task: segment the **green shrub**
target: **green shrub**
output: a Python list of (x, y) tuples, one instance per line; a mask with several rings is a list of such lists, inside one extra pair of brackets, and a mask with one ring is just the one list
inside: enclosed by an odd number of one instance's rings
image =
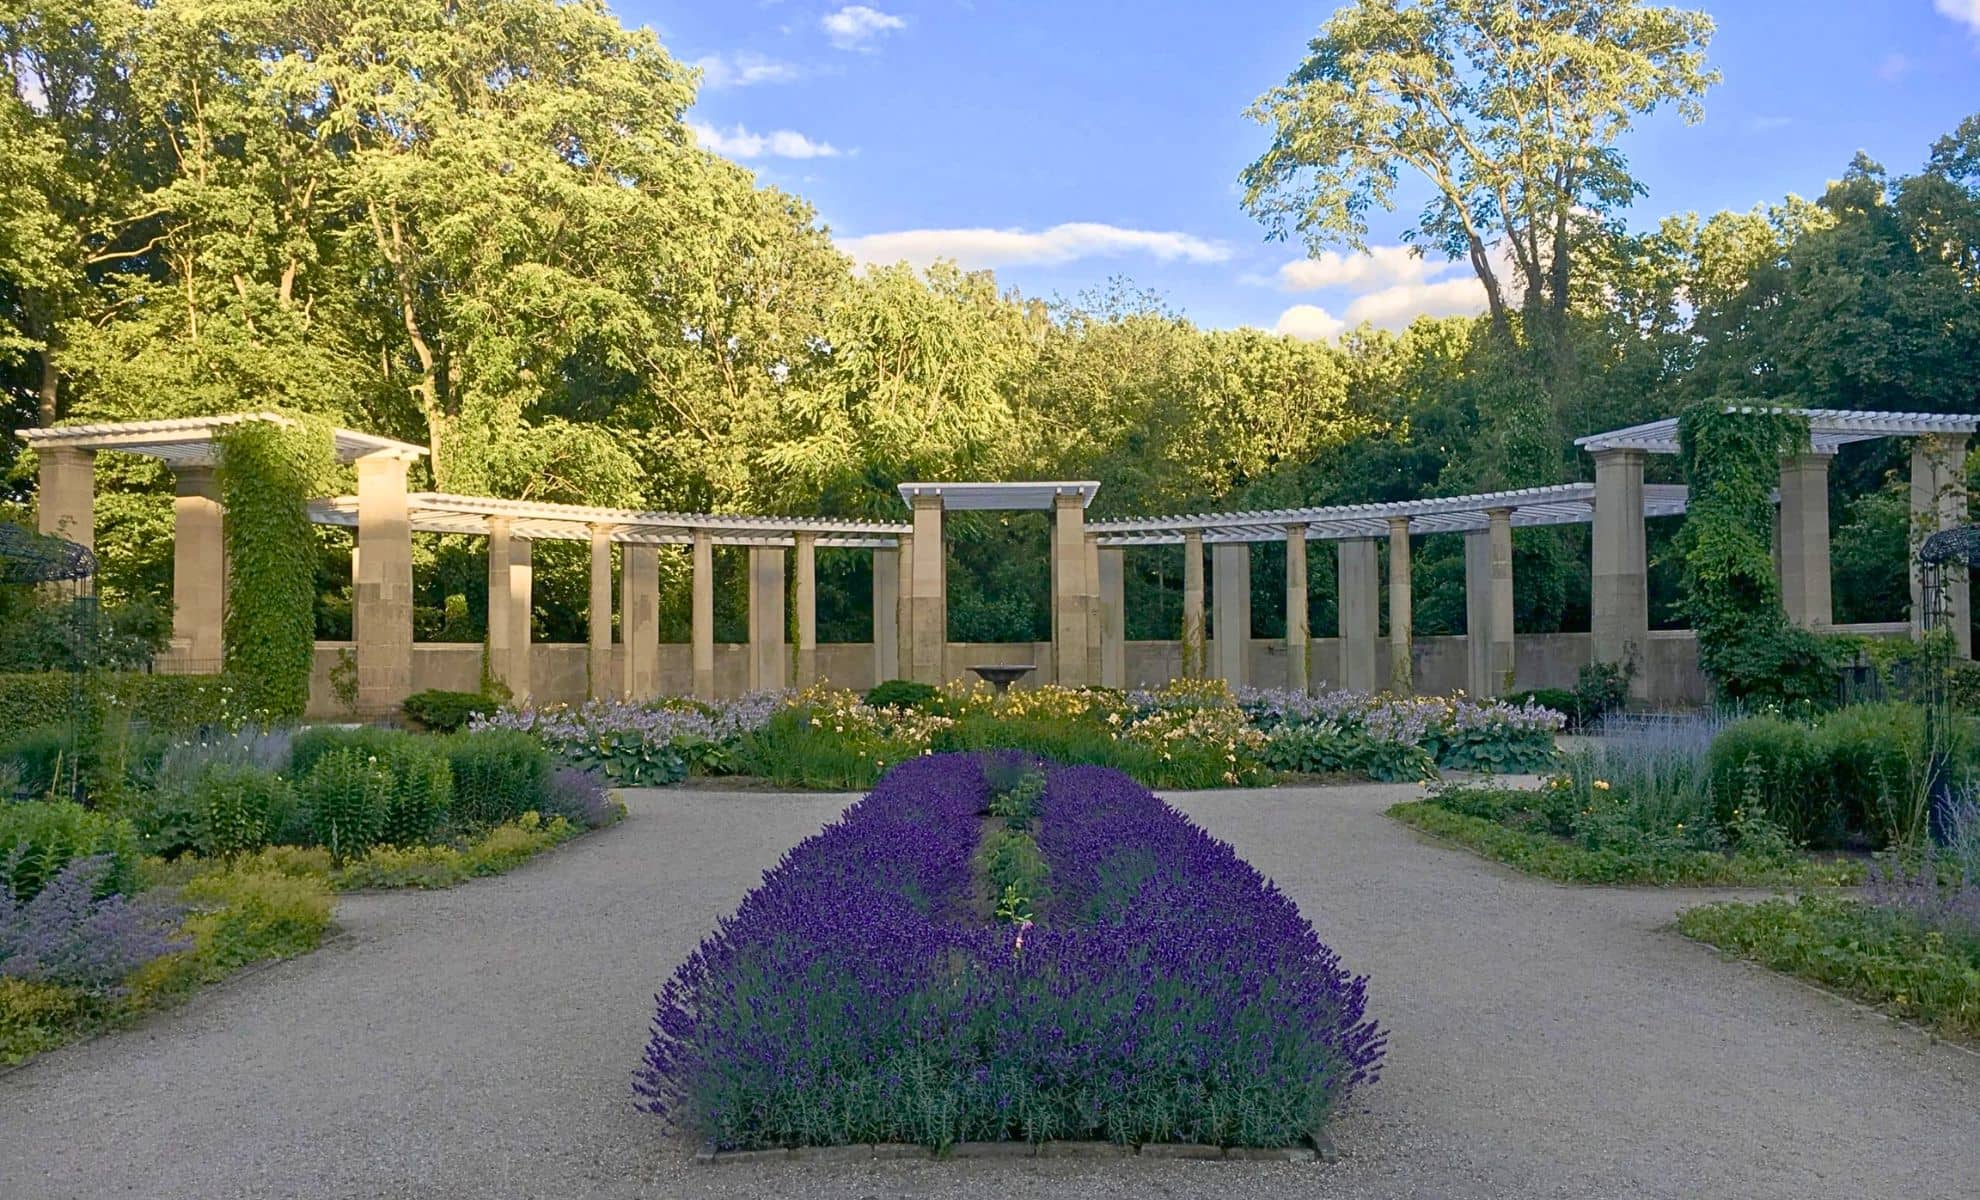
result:
[(1579, 724), (1593, 724), (1610, 713), (1624, 708), (1628, 704), (1630, 686), (1636, 671), (1636, 662), (1593, 662), (1584, 664), (1580, 669), (1573, 695), (1576, 707), (1572, 710), (1560, 709)]
[(1919, 1020), (1950, 1036), (1980, 1040), (1980, 939), (1951, 937), (1927, 928), (1908, 915), (1841, 898), (1810, 895), (1795, 900), (1773, 899), (1754, 904), (1718, 903), (1687, 910), (1678, 915), (1679, 930), (1690, 936), (1771, 968), (1808, 978), (1904, 1017)]
[(455, 734), (444, 742), (452, 779), (452, 811), (456, 825), (489, 827), (519, 818), (524, 812), (539, 811), (547, 801), (551, 759), (541, 745), (530, 735), (509, 729)]
[(907, 741), (893, 739), (871, 723), (848, 727), (846, 732), (813, 721), (819, 720), (809, 707), (790, 707), (775, 712), (761, 727), (745, 735), (737, 745), (735, 760), (741, 772), (809, 788), (847, 790), (869, 788), (886, 769), (917, 753)]
[(219, 762), (210, 765), (199, 778), (197, 794), (202, 820), (201, 854), (224, 856), (254, 852), (267, 844), (271, 831), (283, 823), (296, 802), (293, 790), (286, 780), (272, 772), (249, 765)]
[(70, 1041), (86, 1026), (92, 1007), (90, 999), (84, 990), (0, 976), (0, 1065), (15, 1063), (33, 1054), (58, 1047)]
[(1262, 756), (1265, 765), (1275, 770), (1300, 774), (1353, 774), (1384, 782), (1418, 782), (1435, 778), (1438, 770), (1431, 753), (1421, 746), (1399, 741), (1373, 738), (1358, 730), (1344, 730), (1322, 725), (1283, 726), (1268, 736)]
[(324, 756), (342, 751), (359, 753), (383, 767), (392, 779), (391, 790), (378, 835), (379, 840), (398, 846), (418, 845), (439, 833), (449, 818), (453, 788), (448, 746), (442, 739), (382, 728), (360, 727), (314, 727), (297, 734), (291, 745), (291, 771), (305, 777)]
[(452, 733), (461, 730), (474, 717), (489, 714), (500, 708), (500, 701), (484, 693), (428, 689), (409, 696), (402, 704), (404, 715), (424, 728), (441, 733)]
[(81, 747), (74, 726), (59, 724), (42, 724), (23, 729), (0, 744), (0, 758), (18, 769), (18, 789), (29, 796), (42, 797), (55, 793), (69, 795)]
[(139, 888), (138, 866), (141, 856), (136, 832), (127, 820), (86, 809), (69, 801), (31, 801), (0, 804), (0, 882), (22, 903), (32, 898), (72, 860), (100, 855), (109, 857), (110, 864), (98, 886), (97, 895), (134, 894)]
[(1815, 760), (1813, 785), (1825, 790), (1828, 801), (1849, 830), (1866, 833), (1883, 843), (1912, 840), (1922, 828), (1926, 747), (1924, 711), (1915, 705), (1892, 702), (1851, 706), (1824, 716), (1813, 732), (1812, 749)]
[(867, 692), (865, 700), (869, 706), (923, 709), (939, 706), (940, 692), (935, 686), (921, 682), (902, 679), (893, 679), (882, 682)]
[(585, 832), (583, 828), (557, 816), (545, 820), (532, 812), (490, 829), (461, 848), (451, 846), (379, 847), (335, 872), (335, 885), (342, 890), (365, 888), (410, 888), (433, 889), (451, 887), (468, 879), (502, 873), (542, 851)]
[(334, 861), (342, 862), (361, 854), (378, 842), (386, 827), (394, 791), (394, 778), (388, 766), (360, 748), (333, 749), (315, 760), (299, 788), (317, 840), (329, 850)]
[(1829, 846), (1838, 844), (1845, 829), (1841, 813), (1832, 802), (1833, 794), (1816, 776), (1818, 764), (1809, 727), (1775, 717), (1753, 717), (1736, 722), (1717, 734), (1707, 754), (1707, 774), (1715, 821), (1722, 827), (1732, 827), (1737, 812), (1757, 807), (1798, 841)]
[(401, 731), (373, 726), (349, 726), (319, 725), (300, 729), (291, 738), (289, 766), (292, 777), (301, 778), (308, 775), (318, 760), (329, 753), (340, 750), (357, 750), (382, 760), (388, 758), (401, 740), (409, 735)]
[(177, 735), (206, 727), (233, 726), (247, 715), (239, 698), (237, 682), (228, 675), (179, 675), (126, 672), (94, 672), (82, 675), (64, 672), (34, 672), (30, 673), (0, 673), (0, 729), (25, 729), (45, 724), (54, 714), (75, 714), (80, 705), (118, 709), (130, 722), (155, 732)]

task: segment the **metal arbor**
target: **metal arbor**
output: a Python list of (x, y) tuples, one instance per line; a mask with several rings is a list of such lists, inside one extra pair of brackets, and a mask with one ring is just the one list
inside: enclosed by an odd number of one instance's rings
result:
[(93, 585), (98, 563), (91, 549), (56, 536), (36, 533), (17, 524), (0, 522), (0, 587), (55, 590), (67, 606), (57, 627), (60, 635), (43, 645), (43, 652), (59, 659), (70, 675), (69, 720), (65, 723), (64, 748), (55, 765), (55, 778), (47, 781), (51, 792), (79, 801), (84, 797), (84, 775), (80, 764), (84, 741), (78, 716), (87, 709), (87, 673), (98, 661), (99, 619)]
[(1952, 570), (1965, 571), (1980, 564), (1980, 526), (1968, 526), (1934, 532), (1923, 541), (1916, 557), (1920, 570), (1920, 605), (1924, 635), (1921, 646), (1920, 691), (1925, 710), (1928, 756), (1928, 829), (1936, 841), (1946, 837), (1947, 815), (1954, 798), (1949, 769), (1950, 733), (1953, 725), (1951, 677), (1955, 642), (1945, 624), (1952, 615), (1948, 585)]

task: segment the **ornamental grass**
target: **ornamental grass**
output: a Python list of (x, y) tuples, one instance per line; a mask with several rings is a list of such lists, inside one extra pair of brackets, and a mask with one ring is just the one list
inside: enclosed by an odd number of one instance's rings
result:
[(635, 1089), (644, 1107), (724, 1149), (893, 1142), (946, 1146), (959, 1141), (1072, 1139), (1255, 1146), (1295, 1146), (1315, 1136), (1350, 1093), (1375, 1080), (1387, 1037), (1366, 1014), (1366, 980), (1350, 975), (1286, 898), (1231, 851), (1119, 772), (1094, 766), (1050, 769), (1033, 827), (1047, 877), (1033, 919), (999, 924), (983, 910), (978, 848), (986, 833), (1007, 830), (1007, 818), (989, 814), (990, 788), (979, 756), (947, 753), (898, 765), (838, 821), (792, 851), (665, 985)]

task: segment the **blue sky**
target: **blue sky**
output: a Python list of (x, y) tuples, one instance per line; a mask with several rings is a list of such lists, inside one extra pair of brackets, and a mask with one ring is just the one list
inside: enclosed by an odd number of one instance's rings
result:
[[(813, 202), (844, 248), (862, 259), (954, 257), (1032, 295), (1075, 295), (1122, 274), (1206, 326), (1254, 325), (1321, 337), (1364, 318), (1396, 328), (1420, 313), (1482, 308), (1467, 270), (1411, 260), (1393, 249), (1422, 195), (1412, 191), (1400, 211), (1372, 218), (1373, 256), (1307, 263), (1297, 243), (1271, 243), (1238, 205), (1237, 174), (1265, 146), (1266, 130), (1243, 117), (1247, 104), (1297, 66), (1307, 41), (1337, 5), (1231, 0), (876, 0), (850, 5), (831, 0), (616, 0), (621, 19), (655, 28), (671, 52), (708, 72), (691, 118), (704, 142)], [(1647, 191), (1630, 215), (1643, 228), (1671, 211), (1746, 209), (1792, 192), (1815, 197), (1860, 148), (1896, 172), (1916, 170), (1934, 139), (1980, 108), (1980, 0), (1725, 0), (1704, 4), (1719, 26), (1709, 56), (1724, 76), (1696, 127), (1662, 113), (1635, 128), (1624, 147)]]

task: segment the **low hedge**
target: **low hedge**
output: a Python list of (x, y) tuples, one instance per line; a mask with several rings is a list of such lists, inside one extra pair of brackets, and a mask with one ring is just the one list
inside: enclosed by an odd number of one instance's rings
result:
[(1852, 885), (1862, 881), (1862, 867), (1846, 861), (1799, 861), (1789, 865), (1703, 850), (1650, 850), (1627, 852), (1611, 848), (1589, 849), (1546, 833), (1512, 828), (1485, 817), (1456, 811), (1425, 800), (1392, 805), (1389, 817), (1526, 872), (1567, 883), (1608, 884), (1769, 886), (1774, 885)]
[(439, 733), (453, 733), (465, 728), (472, 718), (493, 713), (501, 707), (501, 700), (483, 693), (429, 689), (409, 695), (402, 703), (402, 710), (406, 717), (425, 729)]
[(1898, 1016), (1921, 1022), (1947, 1036), (1980, 1042), (1980, 937), (1957, 937), (1929, 929), (1904, 914), (1835, 896), (1804, 896), (1794, 900), (1778, 898), (1755, 903), (1716, 903), (1686, 910), (1677, 918), (1681, 932), (1745, 959), (1828, 986)]
[(39, 672), (31, 673), (0, 673), (0, 729), (24, 729), (43, 725), (56, 716), (75, 713), (84, 703), (119, 711), (130, 720), (162, 733), (181, 733), (209, 726), (232, 725), (244, 718), (241, 690), (233, 678), (226, 675), (179, 675), (130, 672)]

